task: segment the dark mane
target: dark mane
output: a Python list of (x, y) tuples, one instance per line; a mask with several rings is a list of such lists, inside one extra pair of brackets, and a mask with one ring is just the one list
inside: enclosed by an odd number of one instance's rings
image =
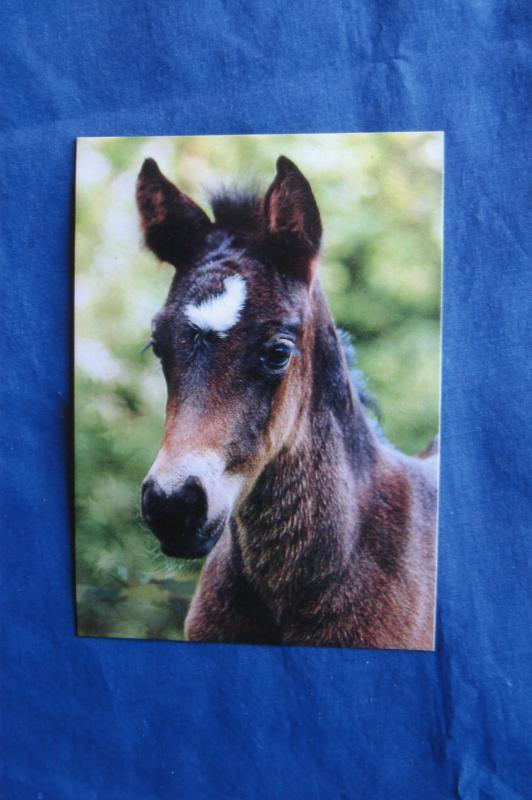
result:
[(222, 187), (210, 196), (210, 201), (216, 223), (230, 232), (256, 233), (260, 229), (261, 221), (261, 209), (262, 201), (260, 195), (254, 191), (231, 187)]
[(352, 385), (365, 409), (374, 417), (377, 431), (384, 439), (384, 435), (380, 427), (381, 417), (381, 412), (377, 401), (368, 388), (365, 376), (358, 366), (357, 361), (357, 355), (351, 334), (343, 329), (337, 328), (338, 335), (346, 360)]

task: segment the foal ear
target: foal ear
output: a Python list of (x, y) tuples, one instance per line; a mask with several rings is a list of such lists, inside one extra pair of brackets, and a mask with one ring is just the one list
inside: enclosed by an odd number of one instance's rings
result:
[(322, 228), (319, 210), (309, 183), (294, 163), (284, 156), (280, 156), (277, 161), (277, 174), (264, 199), (264, 213), (268, 238), (274, 247), (277, 261), (285, 271), (290, 272), (310, 283), (314, 274), (316, 257), (320, 247)]
[(211, 224), (207, 215), (193, 200), (183, 193), (161, 173), (155, 160), (149, 158), (144, 161), (137, 180), (136, 189), (136, 199), (146, 244), (160, 260), (166, 261), (177, 267), (185, 265), (198, 251)]

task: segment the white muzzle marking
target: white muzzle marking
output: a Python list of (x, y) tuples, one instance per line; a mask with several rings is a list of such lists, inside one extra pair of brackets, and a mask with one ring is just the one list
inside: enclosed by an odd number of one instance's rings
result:
[(229, 516), (232, 512), (244, 483), (244, 477), (240, 475), (232, 475), (225, 473), (225, 461), (213, 451), (206, 451), (202, 453), (190, 453), (177, 461), (173, 461), (161, 450), (149, 472), (147, 477), (152, 479), (165, 494), (169, 496), (180, 488), (189, 477), (196, 477), (201, 481), (207, 497), (207, 515), (209, 523), (222, 516)]

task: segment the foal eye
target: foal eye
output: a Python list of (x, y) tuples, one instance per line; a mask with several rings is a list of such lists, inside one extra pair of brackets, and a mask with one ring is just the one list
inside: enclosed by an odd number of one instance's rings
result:
[(284, 342), (277, 342), (266, 347), (262, 355), (261, 360), (265, 367), (271, 371), (278, 372), (288, 365), (294, 348), (293, 347), (292, 343)]
[(142, 353), (146, 352), (146, 350), (151, 349), (154, 355), (159, 359), (162, 357), (162, 352), (160, 347), (156, 341), (152, 337), (142, 350)]
[(159, 359), (161, 359), (162, 355), (162, 351), (160, 347), (157, 342), (152, 339), (151, 342), (151, 348), (154, 355)]

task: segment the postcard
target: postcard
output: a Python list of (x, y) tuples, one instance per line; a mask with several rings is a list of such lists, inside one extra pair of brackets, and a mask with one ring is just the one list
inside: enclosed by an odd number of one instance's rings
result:
[(443, 133), (418, 132), (78, 139), (77, 149), (75, 280), (76, 581), (79, 635), (250, 644), (433, 650), (437, 544)]

